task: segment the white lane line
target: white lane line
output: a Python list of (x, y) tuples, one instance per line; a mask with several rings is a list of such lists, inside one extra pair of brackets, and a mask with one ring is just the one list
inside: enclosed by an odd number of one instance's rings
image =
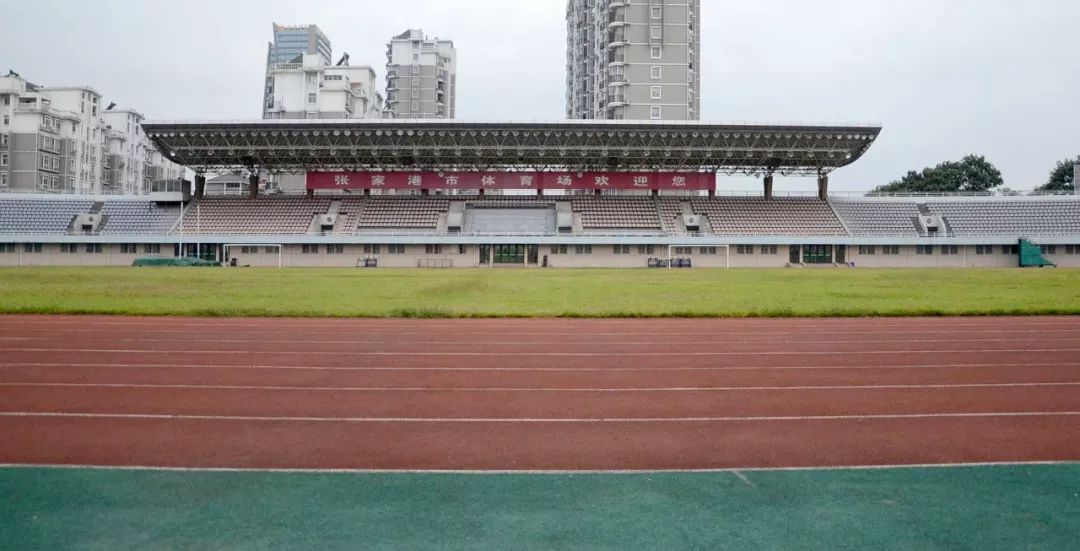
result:
[(154, 414), (0, 411), (0, 418), (59, 418), (133, 420), (196, 421), (270, 422), (377, 424), (591, 424), (656, 424), (703, 423), (798, 422), (868, 420), (976, 419), (981, 418), (1033, 418), (1080, 417), (1080, 411), (1034, 412), (929, 413), (919, 414), (882, 414), (803, 416), (746, 416), (643, 418), (430, 418), (408, 417), (308, 417), (286, 416), (249, 416)]
[(357, 469), (343, 468), (337, 469), (201, 467), (125, 466), (81, 464), (44, 464), (18, 463), (0, 464), (0, 469), (29, 469), (169, 472), (184, 473), (251, 473), (317, 475), (327, 474), (454, 475), (477, 475), (486, 476), (509, 475), (640, 475), (663, 474), (724, 474), (736, 471), (755, 473), (781, 472), (879, 471), (929, 469), (952, 469), (1043, 466), (1080, 466), (1080, 461), (1033, 460), (1029, 461), (972, 462), (964, 463), (930, 463), (830, 466), (752, 467), (701, 469), (611, 469), (607, 470), (587, 469), (576, 470), (556, 469), (524, 469), (518, 470), (496, 469), (487, 470), (465, 469)]
[(739, 470), (730, 471), (745, 484), (748, 486), (755, 487), (756, 485), (751, 481)]
[(944, 354), (1027, 353), (1080, 352), (1080, 348), (1060, 348), (1004, 349), (984, 348), (974, 349), (837, 351), (770, 351), (650, 352), (503, 352), (461, 352), (443, 351), (419, 352), (410, 350), (404, 351), (321, 351), (209, 350), (112, 349), (68, 348), (0, 348), (0, 352), (51, 353), (169, 354), (198, 355), (271, 355), (278, 356), (287, 354), (311, 356), (391, 356), (395, 357), (406, 356), (437, 357), (443, 356), (462, 357), (668, 357), (679, 356), (698, 357), (721, 356), (791, 356), (826, 355), (830, 356), (851, 355)]
[(846, 366), (712, 366), (634, 367), (576, 368), (572, 367), (530, 368), (498, 367), (494, 368), (474, 367), (397, 367), (375, 366), (352, 367), (324, 366), (300, 366), (188, 364), (58, 363), (53, 362), (39, 363), (19, 362), (15, 363), (0, 363), (0, 369), (41, 368), (148, 369), (244, 370), (312, 371), (337, 372), (476, 372), (545, 373), (581, 372), (586, 373), (655, 372), (659, 373), (674, 372), (770, 371), (877, 370), (940, 369), (1054, 367), (1069, 368), (1080, 367), (1080, 363), (1055, 363), (949, 364), (876, 365)]
[[(385, 339), (373, 340), (316, 340), (308, 339), (296, 340), (274, 339), (197, 339), (198, 344), (259, 344), (324, 345), (346, 346), (353, 345), (396, 345), (412, 347), (423, 346), (502, 346), (557, 345), (562, 347), (581, 346), (589, 347), (612, 346), (714, 346), (731, 347), (735, 346), (786, 345), (815, 345), (860, 344), (883, 346), (897, 344), (956, 343), (1000, 343), (1002, 338), (984, 339), (903, 339), (881, 340), (833, 340), (821, 339), (799, 340), (778, 339), (758, 341), (734, 341), (723, 337), (698, 341), (664, 340), (651, 341), (645, 340), (619, 341), (568, 342), (564, 340), (526, 340), (522, 341), (500, 340), (491, 341), (477, 340), (419, 340), (412, 342), (389, 342)], [(183, 343), (191, 345), (193, 341), (191, 337), (172, 339), (146, 338), (123, 338), (92, 339), (118, 343), (143, 342), (164, 343)], [(70, 337), (0, 337), (0, 341), (70, 342)], [(1020, 342), (1077, 341), (1076, 337), (1044, 337), (1031, 338), (1009, 338), (1009, 342)]]
[(298, 391), (323, 392), (401, 392), (488, 393), (500, 392), (513, 393), (654, 393), (709, 392), (831, 391), (840, 390), (909, 390), (964, 389), (1032, 388), (1080, 387), (1080, 382), (1041, 382), (1007, 383), (861, 385), (783, 386), (713, 387), (603, 388), (540, 388), (518, 387), (464, 387), (448, 388), (426, 387), (334, 387), (242, 385), (158, 384), (26, 382), (0, 382), (0, 388), (95, 388), (120, 389), (205, 390)]

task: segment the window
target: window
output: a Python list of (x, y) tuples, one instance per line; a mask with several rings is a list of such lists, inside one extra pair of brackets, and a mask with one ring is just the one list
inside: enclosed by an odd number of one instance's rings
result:
[(761, 255), (778, 255), (778, 245), (763, 245), (760, 249)]
[(1018, 245), (1006, 245), (1002, 247), (1002, 254), (1007, 255), (1015, 255), (1019, 254)]
[(311, 244), (303, 244), (302, 247), (302, 254), (318, 254), (319, 250), (317, 245)]
[(410, 106), (412, 112), (418, 112), (420, 108), (419, 106), (419, 102), (415, 101), (412, 101)]
[(143, 247), (143, 252), (146, 254), (160, 254), (161, 250), (161, 244), (145, 244)]
[(85, 251), (89, 254), (100, 254), (103, 252), (103, 248), (102, 244), (94, 243), (88, 243), (85, 247)]
[(395, 255), (401, 255), (405, 254), (405, 245), (398, 244), (396, 245), (388, 245), (388, 254)]
[(860, 255), (867, 255), (867, 256), (876, 254), (876, 246), (870, 246), (860, 245), (858, 251)]
[(1, 174), (0, 172), (0, 188), (7, 188), (8, 186), (8, 175), (6, 172), (2, 172)]
[(1044, 255), (1057, 255), (1057, 245), (1042, 245), (1041, 248), (1041, 253)]
[(677, 255), (693, 255), (693, 247), (674, 247), (673, 253)]
[(241, 246), (241, 254), (258, 254), (260, 248), (256, 246)]
[(411, 98), (416, 99), (420, 98), (419, 94), (419, 90), (417, 89), (412, 89), (411, 92)]
[(959, 255), (959, 247), (955, 245), (947, 245), (941, 247), (942, 255), (948, 256), (953, 255)]
[(317, 81), (317, 75), (313, 73), (309, 73), (308, 75), (307, 73), (307, 83), (310, 84), (315, 84)]
[(717, 247), (700, 247), (698, 252), (702, 255), (717, 255)]
[(653, 65), (650, 70), (650, 74), (652, 79), (657, 80), (662, 79), (662, 73), (663, 75), (662, 66), (657, 65)]
[(662, 99), (662, 92), (663, 86), (650, 86), (650, 99), (654, 100), (658, 100)]
[(754, 247), (751, 245), (737, 245), (737, 255), (754, 255)]
[(631, 245), (614, 245), (614, 254), (619, 255), (627, 255), (631, 254)]
[(7, 166), (8, 164), (8, 154), (6, 153), (0, 153), (0, 166)]
[(468, 254), (468, 246), (463, 244), (458, 246), (458, 254), (460, 255), (464, 255)]
[(990, 245), (978, 245), (975, 247), (977, 255), (991, 255), (995, 253), (994, 246)]
[(438, 255), (442, 254), (442, 246), (437, 244), (430, 244), (425, 246), (425, 254), (430, 255)]
[(564, 244), (562, 245), (552, 245), (550, 250), (550, 254), (555, 255), (564, 255), (568, 254), (568, 246)]
[(317, 93), (309, 93), (307, 97), (307, 103), (310, 104), (315, 104), (317, 101)]
[(651, 48), (650, 55), (651, 59), (658, 60), (663, 58), (663, 51), (661, 46), (652, 46)]
[(655, 245), (638, 245), (638, 254), (643, 255), (651, 255), (655, 254)]
[(138, 254), (138, 246), (135, 244), (121, 244), (120, 249), (122, 254)]
[(662, 26), (656, 25), (652, 25), (654, 26), (650, 26), (650, 39), (655, 40), (661, 40), (663, 37), (663, 30)]
[(900, 250), (899, 252), (900, 246), (887, 246), (882, 246), (882, 255), (900, 255)]
[(1080, 247), (1079, 247), (1072, 245), (1066, 245), (1065, 248), (1065, 254), (1071, 255), (1076, 254), (1080, 254), (1080, 253), (1077, 252), (1080, 251)]
[(411, 80), (411, 85), (414, 87), (418, 87), (420, 84), (420, 79), (415, 77), (414, 76)]
[(328, 244), (326, 247), (326, 254), (339, 255), (344, 254), (344, 244)]
[(16, 247), (14, 243), (0, 243), (0, 253), (16, 253)]
[(592, 255), (592, 245), (575, 245), (575, 254), (582, 255)]
[(23, 249), (24, 253), (34, 254), (38, 254), (42, 253), (42, 243), (25, 243)]
[(365, 244), (363, 250), (364, 248), (364, 254), (381, 254), (381, 246), (376, 244), (375, 245), (369, 244)]
[(662, 118), (662, 110), (661, 106), (650, 106), (650, 119), (657, 120)]
[(650, 12), (650, 18), (655, 20), (656, 19), (662, 19), (663, 10), (661, 6), (652, 6)]
[(78, 247), (76, 244), (64, 243), (60, 243), (60, 249), (61, 253), (68, 254), (76, 254), (78, 251)]
[(916, 245), (916, 251), (917, 255), (932, 255), (934, 251), (934, 246), (930, 245)]

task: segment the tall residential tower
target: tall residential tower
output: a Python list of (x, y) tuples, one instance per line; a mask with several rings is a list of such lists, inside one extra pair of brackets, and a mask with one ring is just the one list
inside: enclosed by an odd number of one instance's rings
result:
[(303, 65), (303, 55), (313, 55), (318, 57), (326, 67), (332, 64), (332, 50), (330, 41), (317, 25), (286, 26), (273, 23), (274, 40), (268, 46), (266, 77), (264, 87), (263, 118), (270, 118), (269, 113), (273, 107), (274, 97), (274, 81), (273, 74), (275, 70), (297, 64)]
[(433, 119), (453, 119), (456, 115), (456, 50), (452, 41), (426, 38), (421, 30), (410, 30), (393, 38), (387, 45), (387, 76), (386, 113), (389, 118)]
[(700, 118), (700, 0), (569, 0), (567, 10), (568, 43), (567, 52), (567, 117), (571, 119), (696, 120)]

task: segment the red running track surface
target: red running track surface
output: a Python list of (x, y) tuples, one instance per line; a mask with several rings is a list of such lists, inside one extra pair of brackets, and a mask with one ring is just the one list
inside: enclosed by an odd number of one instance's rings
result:
[(269, 469), (444, 470), (678, 470), (1065, 461), (1080, 461), (1080, 318), (994, 318), (754, 320), (374, 320), (214, 319), (19, 316), (0, 318), (0, 464)]

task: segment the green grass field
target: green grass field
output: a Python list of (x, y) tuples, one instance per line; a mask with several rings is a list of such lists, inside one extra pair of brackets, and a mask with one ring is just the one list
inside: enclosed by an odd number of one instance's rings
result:
[(1080, 315), (1080, 270), (642, 270), (472, 270), (222, 269), (38, 268), (0, 268), (0, 313), (312, 317), (759, 317), (965, 315)]
[(168, 472), (110, 470), (0, 469), (0, 549), (703, 549), (973, 549), (1076, 549), (1080, 535), (1080, 465), (1029, 466), (775, 472), (697, 473), (574, 475), (368, 474)]

